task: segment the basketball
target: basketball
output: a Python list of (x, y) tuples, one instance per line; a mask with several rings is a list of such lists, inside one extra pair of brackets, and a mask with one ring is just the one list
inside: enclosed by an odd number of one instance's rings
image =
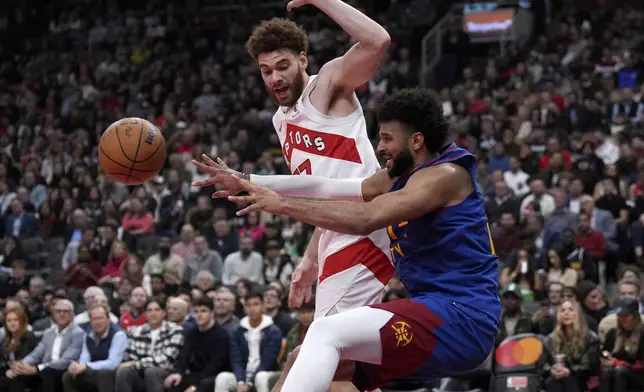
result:
[(130, 185), (135, 185), (143, 183), (159, 173), (165, 164), (166, 156), (166, 144), (163, 136), (156, 126), (146, 120), (139, 118), (125, 118), (111, 124), (100, 138), (98, 155), (100, 165), (107, 176), (117, 182)]

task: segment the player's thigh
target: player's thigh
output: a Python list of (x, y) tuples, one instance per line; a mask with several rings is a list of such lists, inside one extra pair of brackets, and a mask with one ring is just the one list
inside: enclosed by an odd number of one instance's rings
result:
[(374, 277), (373, 272), (360, 263), (359, 265), (354, 266), (340, 274), (331, 276), (325, 279), (318, 287), (316, 291), (315, 318), (328, 316), (365, 306), (381, 303), (386, 285)]
[(341, 360), (360, 361), (379, 364), (382, 357), (382, 348), (380, 340), (380, 328), (387, 323), (393, 314), (385, 310), (368, 307), (363, 307), (317, 319), (312, 324), (307, 333), (299, 354), (303, 355), (304, 350), (311, 350), (315, 352), (317, 345), (329, 345), (339, 350)]
[(237, 381), (234, 373), (230, 372), (221, 372), (216, 376), (215, 381), (215, 392), (233, 392), (237, 390)]
[(393, 313), (393, 317), (380, 329), (380, 339), (382, 343), (382, 361), (378, 367), (368, 363), (356, 363), (355, 382), (359, 390), (371, 390), (385, 385), (390, 381), (402, 378), (419, 381), (447, 377), (471, 371), (486, 360), (493, 346), (496, 334), (494, 321), (483, 318), (475, 310), (466, 308), (451, 301), (436, 299), (431, 301), (399, 300), (373, 306), (379, 309), (383, 309)]

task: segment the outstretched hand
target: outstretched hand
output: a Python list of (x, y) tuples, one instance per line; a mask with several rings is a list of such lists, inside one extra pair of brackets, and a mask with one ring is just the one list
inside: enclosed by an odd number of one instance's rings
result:
[(274, 214), (278, 214), (282, 199), (277, 193), (269, 189), (242, 179), (234, 175), (229, 175), (237, 185), (235, 189), (248, 192), (248, 196), (228, 196), (229, 200), (235, 203), (252, 203), (235, 214), (238, 216), (242, 216), (247, 214), (252, 211), (261, 210)]
[(215, 192), (212, 196), (214, 198), (222, 198), (237, 194), (241, 191), (239, 184), (232, 180), (231, 175), (241, 178), (242, 174), (229, 168), (219, 157), (216, 162), (205, 154), (202, 154), (203, 163), (196, 160), (192, 160), (193, 165), (205, 173), (209, 174), (210, 178), (201, 181), (197, 181), (192, 183), (193, 186), (202, 187), (220, 184), (226, 189)]

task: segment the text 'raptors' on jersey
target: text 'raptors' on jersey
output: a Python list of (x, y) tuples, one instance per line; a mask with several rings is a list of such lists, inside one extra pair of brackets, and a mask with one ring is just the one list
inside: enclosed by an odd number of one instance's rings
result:
[[(360, 103), (355, 95), (357, 109), (347, 116), (339, 118), (322, 114), (310, 103), (309, 96), (315, 86), (317, 75), (309, 76), (308, 83), (301, 96), (292, 107), (279, 107), (272, 120), (281, 144), (284, 157), (292, 175), (312, 175), (330, 178), (367, 178), (381, 169), (372, 144), (367, 135), (366, 124)], [(380, 302), (384, 288), (395, 271), (389, 253), (389, 240), (385, 230), (379, 230), (366, 237), (356, 236), (325, 231), (321, 235), (318, 247), (319, 283), (316, 299), (316, 317), (356, 307)]]

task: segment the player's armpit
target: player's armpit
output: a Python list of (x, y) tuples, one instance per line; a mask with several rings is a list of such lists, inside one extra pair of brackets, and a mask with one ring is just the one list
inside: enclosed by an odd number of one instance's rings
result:
[(367, 204), (369, 210), (362, 230), (369, 232), (405, 221), (411, 220), (463, 199), (472, 191), (470, 174), (460, 166), (451, 164), (444, 164), (439, 166), (425, 168), (412, 175), (404, 187), (400, 190), (382, 195)]

